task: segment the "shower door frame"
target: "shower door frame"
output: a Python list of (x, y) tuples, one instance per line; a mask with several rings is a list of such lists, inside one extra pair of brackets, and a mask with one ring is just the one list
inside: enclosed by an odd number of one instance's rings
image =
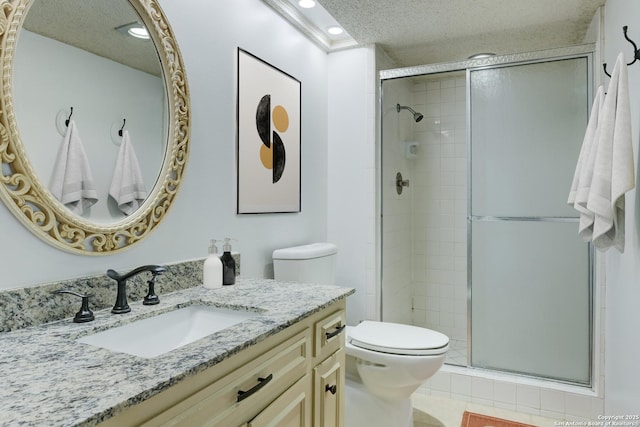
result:
[[(382, 108), (383, 86), (384, 81), (403, 78), (460, 71), (466, 71), (467, 166), (467, 359), (465, 368), (485, 370), (471, 366), (472, 338), (472, 304), (471, 271), (472, 266), (471, 251), (471, 194), (471, 137), (470, 72), (476, 70), (538, 63), (583, 57), (587, 59), (587, 99), (590, 107), (592, 102), (595, 83), (593, 62), (594, 63), (595, 44), (584, 44), (575, 46), (470, 60), (448, 63), (416, 66), (379, 71), (379, 107)], [(596, 369), (595, 350), (595, 284), (595, 259), (593, 247), (588, 243), (589, 328), (589, 379), (587, 384), (557, 379), (533, 376), (517, 372), (494, 370), (517, 376), (539, 379), (587, 388), (593, 388)], [(382, 259), (382, 231), (383, 223), (382, 212), (383, 196), (382, 198), (383, 175), (381, 170), (377, 180), (378, 192), (381, 196), (377, 207), (380, 220), (380, 239), (378, 243), (379, 253), (378, 258)], [(536, 221), (547, 220), (554, 222), (578, 222), (578, 218), (564, 217), (545, 219), (535, 217), (519, 218), (517, 220)], [(379, 316), (383, 321), (383, 285), (382, 264), (380, 263), (379, 273), (380, 289)], [(378, 145), (378, 166), (382, 169), (382, 139)], [(379, 137), (382, 138), (382, 120), (379, 120)], [(513, 218), (501, 218), (490, 218), (499, 221), (509, 221)]]

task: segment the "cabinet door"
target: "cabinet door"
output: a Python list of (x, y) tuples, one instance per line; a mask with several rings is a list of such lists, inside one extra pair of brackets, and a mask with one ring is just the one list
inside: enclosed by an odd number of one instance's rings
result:
[(246, 425), (248, 427), (311, 427), (311, 412), (310, 407), (311, 403), (310, 376), (306, 375), (269, 405)]
[(345, 349), (341, 349), (314, 368), (314, 427), (339, 427), (343, 426), (343, 414), (345, 379), (344, 366), (345, 368)]

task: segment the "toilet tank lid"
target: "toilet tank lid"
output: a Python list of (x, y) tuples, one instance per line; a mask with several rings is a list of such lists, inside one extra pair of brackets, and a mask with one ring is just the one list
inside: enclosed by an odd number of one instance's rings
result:
[(313, 243), (310, 244), (274, 250), (272, 257), (274, 259), (285, 260), (308, 259), (317, 258), (332, 255), (337, 253), (337, 245), (330, 243)]

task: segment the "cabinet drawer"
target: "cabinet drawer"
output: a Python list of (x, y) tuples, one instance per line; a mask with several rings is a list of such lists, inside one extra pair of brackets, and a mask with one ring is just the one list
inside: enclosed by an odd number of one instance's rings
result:
[(242, 424), (256, 415), (298, 380), (306, 374), (308, 367), (309, 333), (307, 328), (241, 367), (207, 386), (203, 389), (148, 421), (144, 426), (168, 425), (174, 426), (212, 426), (225, 425)]
[(346, 328), (345, 311), (339, 310), (324, 318), (318, 321), (314, 325), (314, 357), (319, 357), (323, 358), (333, 353), (344, 345)]
[(311, 385), (310, 374), (300, 380), (274, 401), (246, 425), (248, 427), (286, 427), (291, 426), (302, 427), (311, 426)]

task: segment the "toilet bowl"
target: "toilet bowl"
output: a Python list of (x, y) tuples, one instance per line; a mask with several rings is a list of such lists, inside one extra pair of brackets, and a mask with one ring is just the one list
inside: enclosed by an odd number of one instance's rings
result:
[(346, 346), (346, 354), (356, 359), (357, 372), (363, 383), (375, 396), (388, 400), (397, 400), (410, 398), (411, 394), (440, 369), (444, 362), (449, 340), (447, 336), (438, 332), (423, 328), (408, 325), (373, 321), (364, 321), (357, 326), (347, 328)]
[[(444, 334), (417, 326), (375, 321), (364, 321), (356, 326), (347, 326), (345, 344), (347, 359), (345, 405), (345, 427), (413, 427), (411, 395), (443, 365), (449, 346), (449, 338)], [(275, 280), (314, 283), (335, 284), (335, 261), (337, 250), (335, 245), (327, 243), (314, 244), (276, 250), (273, 254)]]

